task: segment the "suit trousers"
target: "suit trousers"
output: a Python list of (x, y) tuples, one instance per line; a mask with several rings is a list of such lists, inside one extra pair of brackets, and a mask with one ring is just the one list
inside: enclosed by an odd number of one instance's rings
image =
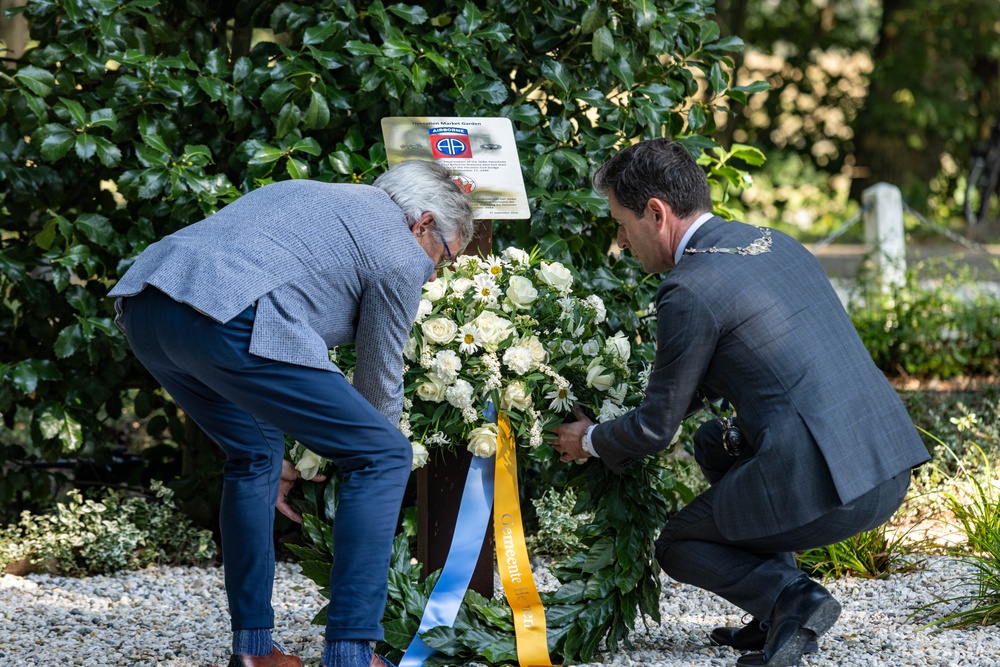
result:
[(409, 441), (338, 373), (265, 359), (248, 353), (254, 318), (253, 305), (224, 325), (150, 287), (123, 302), (122, 325), (134, 354), (186, 413), (223, 449), (226, 458), (220, 516), (226, 588), (233, 630), (272, 628), (275, 620), (271, 603), (275, 561), (273, 537), (274, 515), (287, 433), (319, 455), (332, 460), (342, 477), (333, 529), (334, 560), (331, 573), (326, 639), (381, 640), (392, 543), (413, 454)]
[[(904, 500), (911, 474), (907, 470), (851, 502), (836, 508), (818, 519), (778, 534), (747, 540), (729, 540), (719, 529), (713, 517), (715, 499), (714, 486), (698, 496), (668, 521), (655, 544), (656, 557), (664, 571), (674, 579), (715, 593), (762, 621), (768, 620), (778, 596), (787, 585), (804, 575), (796, 566), (793, 552), (829, 545), (874, 528), (888, 520)], [(722, 429), (716, 419), (702, 425), (695, 434), (695, 458), (710, 484), (716, 484), (739, 459), (728, 455), (722, 447)]]

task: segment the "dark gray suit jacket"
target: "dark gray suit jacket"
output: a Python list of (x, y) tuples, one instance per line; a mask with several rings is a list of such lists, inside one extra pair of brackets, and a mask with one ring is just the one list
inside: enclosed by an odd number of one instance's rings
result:
[[(872, 361), (820, 264), (806, 248), (786, 235), (772, 229), (772, 251), (760, 255), (704, 254), (684, 255), (662, 283), (657, 294), (657, 352), (646, 395), (641, 405), (621, 418), (596, 426), (591, 438), (596, 452), (611, 469), (618, 471), (641, 457), (666, 449), (682, 419), (700, 406), (696, 390), (728, 399), (738, 413), (738, 424), (753, 448), (716, 486), (715, 517), (721, 531), (733, 540), (761, 537), (802, 526), (930, 458), (898, 395)], [(715, 217), (701, 226), (687, 247), (743, 247), (761, 236), (757, 228)]]
[(402, 210), (380, 189), (365, 185), (333, 184), (304, 180), (273, 183), (248, 193), (206, 219), (190, 225), (147, 247), (111, 292), (110, 296), (130, 296), (151, 285), (223, 324), (253, 304), (257, 304), (249, 352), (268, 359), (340, 372), (329, 360), (328, 348), (354, 341), (358, 351), (353, 386), (395, 426), (402, 412), (402, 353), (420, 302), (423, 285), (433, 272), (433, 263), (413, 238)]

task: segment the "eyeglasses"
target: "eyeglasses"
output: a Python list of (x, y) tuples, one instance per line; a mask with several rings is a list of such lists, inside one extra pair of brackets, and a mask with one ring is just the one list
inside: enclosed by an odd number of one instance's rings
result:
[(435, 270), (439, 270), (449, 265), (454, 261), (454, 257), (443, 235), (439, 233), (438, 235), (446, 253), (447, 257), (443, 259), (435, 266)]

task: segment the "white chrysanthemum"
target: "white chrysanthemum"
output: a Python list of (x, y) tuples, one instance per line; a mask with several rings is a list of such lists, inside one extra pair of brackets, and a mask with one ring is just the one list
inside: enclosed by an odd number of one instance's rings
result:
[(545, 398), (550, 400), (549, 409), (558, 412), (569, 412), (578, 398), (572, 393), (572, 385), (568, 384), (563, 387), (558, 387), (553, 391), (546, 394)]
[(597, 417), (597, 421), (601, 423), (615, 419), (625, 414), (628, 411), (611, 399), (605, 399), (603, 402)]
[(502, 257), (515, 265), (522, 266), (528, 266), (530, 259), (529, 254), (523, 250), (515, 247), (507, 247), (502, 253)]
[(602, 299), (597, 295), (591, 295), (585, 298), (584, 301), (585, 305), (595, 311), (595, 324), (602, 324), (606, 319), (606, 308)]
[(479, 349), (482, 344), (482, 336), (475, 324), (470, 321), (459, 328), (457, 340), (460, 342), (459, 351), (465, 354), (475, 354)]
[(493, 277), (489, 274), (481, 273), (473, 277), (474, 300), (490, 305), (496, 305), (500, 296), (502, 293)]
[(595, 340), (591, 339), (582, 345), (581, 350), (584, 355), (592, 357), (596, 356), (600, 351), (600, 347), (599, 343)]
[(473, 404), (473, 395), (474, 387), (468, 382), (462, 379), (458, 379), (445, 391), (445, 397), (449, 404), (456, 408), (461, 409), (471, 408)]
[(520, 345), (516, 345), (507, 349), (503, 356), (503, 361), (511, 371), (520, 376), (529, 372), (533, 365), (533, 361), (531, 351), (526, 347)]
[(462, 360), (454, 350), (442, 350), (435, 355), (431, 370), (432, 374), (440, 378), (447, 384), (452, 383), (457, 377), (462, 367)]

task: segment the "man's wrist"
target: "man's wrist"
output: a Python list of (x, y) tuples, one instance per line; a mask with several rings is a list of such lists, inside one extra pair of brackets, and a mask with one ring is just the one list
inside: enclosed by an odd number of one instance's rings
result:
[(600, 458), (593, 447), (592, 436), (592, 432), (596, 427), (596, 423), (587, 429), (582, 436), (581, 443), (583, 450), (592, 457)]

